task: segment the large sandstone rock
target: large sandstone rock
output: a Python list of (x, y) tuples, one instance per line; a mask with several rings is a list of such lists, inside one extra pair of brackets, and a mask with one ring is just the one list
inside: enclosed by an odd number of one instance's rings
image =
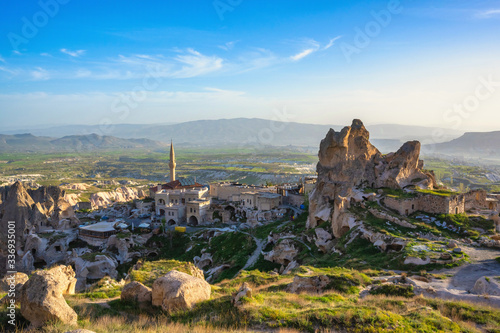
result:
[(500, 296), (500, 281), (495, 278), (497, 277), (481, 277), (476, 281), (471, 293), (479, 295)]
[(126, 301), (135, 302), (141, 304), (151, 304), (152, 300), (152, 290), (141, 283), (136, 281), (133, 281), (123, 287), (121, 295), (121, 300)]
[(294, 277), (293, 282), (288, 285), (288, 291), (292, 293), (320, 293), (327, 287), (330, 282), (330, 278), (326, 275), (312, 276), (298, 276), (298, 275)]
[(155, 306), (161, 306), (164, 311), (173, 312), (178, 310), (191, 309), (196, 303), (210, 299), (211, 289), (210, 285), (205, 280), (174, 270), (172, 270), (164, 276), (159, 278), (153, 283), (152, 292), (152, 304)]
[(356, 196), (352, 188), (357, 187), (372, 187), (377, 188), (386, 187), (399, 189), (411, 184), (417, 184), (422, 187), (431, 188), (436, 184), (433, 175), (424, 173), (423, 168), (423, 162), (419, 160), (420, 142), (414, 141), (405, 143), (396, 153), (392, 153), (384, 156), (369, 142), (369, 133), (360, 120), (354, 120), (351, 126), (346, 127), (339, 132), (330, 129), (325, 138), (321, 142), (318, 155), (319, 159), (317, 166), (318, 177), (316, 185), (309, 197), (309, 215), (307, 224), (310, 229), (316, 227), (320, 221), (330, 221), (332, 225), (332, 230), (335, 237), (340, 237), (349, 230), (349, 221), (353, 218), (348, 212), (351, 199)]
[(48, 270), (39, 271), (35, 272), (31, 278), (22, 287), (19, 301), (21, 305), (21, 314), (31, 323), (33, 327), (39, 327), (48, 321), (59, 320), (67, 324), (76, 324), (77, 319), (77, 315), (73, 309), (67, 304), (63, 296), (65, 294), (74, 293), (75, 284), (76, 284), (75, 274), (73, 270), (70, 266), (57, 266)]

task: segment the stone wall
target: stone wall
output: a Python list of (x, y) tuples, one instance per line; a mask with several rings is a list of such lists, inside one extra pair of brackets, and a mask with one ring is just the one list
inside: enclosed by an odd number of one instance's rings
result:
[(387, 207), (397, 211), (402, 215), (409, 215), (415, 212), (420, 211), (433, 214), (459, 214), (465, 212), (465, 195), (442, 196), (427, 194), (419, 194), (417, 197), (409, 199), (399, 199), (391, 197), (387, 197), (384, 202)]
[(471, 210), (475, 208), (486, 208), (487, 206), (486, 200), (487, 198), (487, 192), (484, 190), (474, 190), (464, 194), (465, 200), (465, 210), (467, 211)]

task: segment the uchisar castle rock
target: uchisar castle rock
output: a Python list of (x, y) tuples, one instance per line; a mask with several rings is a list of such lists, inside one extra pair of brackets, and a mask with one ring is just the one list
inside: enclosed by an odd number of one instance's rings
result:
[(309, 198), (310, 204), (308, 223), (308, 228), (314, 228), (322, 221), (331, 221), (334, 235), (339, 238), (350, 228), (349, 224), (354, 218), (348, 211), (351, 201), (358, 201), (365, 196), (363, 190), (367, 188), (380, 188), (403, 189), (409, 186), (417, 186), (423, 189), (433, 189), (437, 187), (434, 175), (423, 170), (423, 161), (419, 159), (420, 151), (420, 143), (416, 141), (407, 142), (395, 153), (384, 155), (369, 142), (369, 133), (360, 120), (354, 120), (351, 126), (345, 127), (339, 132), (330, 129), (325, 138), (321, 141), (317, 169), (318, 177), (316, 185)]

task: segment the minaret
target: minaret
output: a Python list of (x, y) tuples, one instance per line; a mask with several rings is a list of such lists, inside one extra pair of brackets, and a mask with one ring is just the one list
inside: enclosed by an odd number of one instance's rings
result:
[(175, 175), (175, 170), (176, 166), (174, 149), (172, 141), (171, 140), (170, 157), (169, 167), (170, 169), (170, 181), (172, 182), (176, 180)]

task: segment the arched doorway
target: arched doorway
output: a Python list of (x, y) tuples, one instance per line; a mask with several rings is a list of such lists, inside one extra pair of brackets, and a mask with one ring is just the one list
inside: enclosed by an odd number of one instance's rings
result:
[(159, 215), (162, 216), (166, 215), (165, 214), (165, 210), (164, 209), (160, 209), (159, 211)]
[(188, 224), (193, 226), (197, 226), (198, 225), (198, 221), (197, 217), (193, 215), (192, 217), (191, 215), (188, 221)]
[(171, 226), (176, 224), (176, 222), (172, 219), (171, 218), (168, 222), (168, 225)]

